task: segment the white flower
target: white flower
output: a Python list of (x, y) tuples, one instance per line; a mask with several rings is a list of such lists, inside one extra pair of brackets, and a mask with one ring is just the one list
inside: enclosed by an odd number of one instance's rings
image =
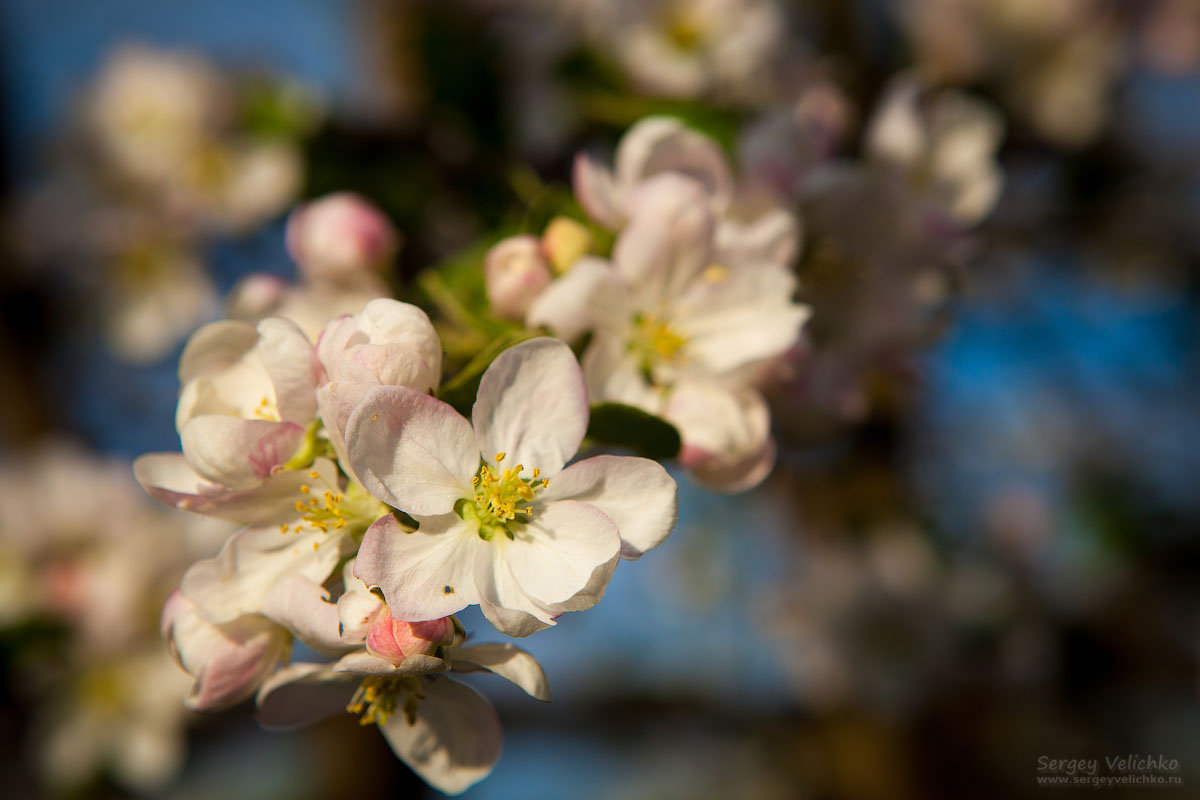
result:
[(960, 93), (944, 92), (934, 96), (923, 108), (921, 86), (915, 80), (903, 79), (893, 84), (871, 122), (866, 135), (868, 155), (873, 159), (903, 171), (915, 190), (960, 225), (969, 226), (979, 221), (991, 211), (997, 201), (1002, 183), (1002, 173), (994, 158), (1002, 133), (1002, 124), (996, 112), (982, 103)]
[(344, 567), (344, 592), (335, 605), (327, 601), (324, 590), (313, 582), (293, 581), (289, 616), (303, 625), (307, 638), (323, 651), (341, 657), (330, 663), (300, 662), (281, 669), (264, 683), (258, 695), (259, 721), (268, 728), (290, 728), (344, 711), (362, 715), (362, 724), (376, 724), (395, 753), (432, 786), (447, 793), (458, 794), (488, 775), (499, 755), (501, 742), (500, 723), (490, 703), (475, 691), (437, 673), (490, 671), (512, 682), (540, 701), (550, 697), (542, 667), (527, 653), (511, 645), (490, 643), (462, 646), (458, 625), (448, 618), (412, 623), (396, 620), (389, 609), (354, 574), (354, 561)]
[(346, 431), (350, 462), (369, 492), (413, 516), (420, 528), (406, 533), (391, 514), (383, 517), (368, 530), (358, 554), (357, 575), (370, 585), (380, 587), (393, 615), (412, 621), (437, 619), (476, 603), (500, 631), (521, 637), (550, 625), (561, 612), (589, 608), (600, 599), (620, 555), (636, 557), (665, 539), (675, 520), (676, 486), (659, 464), (645, 459), (601, 456), (562, 469), (581, 444), (588, 422), (587, 395), (579, 366), (565, 343), (535, 338), (502, 353), (484, 373), (470, 423), (446, 404), (411, 388), (386, 386), (369, 391), (351, 417)]
[(193, 335), (180, 358), (179, 375), (183, 385), (176, 416), (183, 454), (148, 454), (135, 461), (135, 473), (149, 493), (172, 505), (249, 524), (281, 521), (278, 511), (292, 505), (304, 475), (283, 469), (302, 446), (312, 446), (316, 430), (316, 387), (322, 372), (312, 344), (292, 321), (271, 317), (256, 326), (226, 319), (203, 327)]
[[(529, 325), (544, 325), (569, 341), (589, 330), (594, 334), (582, 359), (592, 399), (627, 403), (668, 418), (680, 428), (687, 462), (710, 477), (701, 481), (730, 490), (748, 488), (753, 477), (764, 478), (773, 453), (762, 402), (746, 393), (752, 370), (781, 355), (796, 342), (809, 309), (792, 301), (796, 278), (765, 248), (721, 248), (704, 188), (679, 174), (663, 174), (641, 184), (630, 200), (631, 218), (615, 244), (612, 263), (584, 258), (540, 296), (528, 314)], [(671, 396), (685, 384), (693, 385), (703, 407), (722, 410), (721, 414), (693, 413), (696, 401)], [(712, 448), (715, 441), (737, 446), (719, 453)]]

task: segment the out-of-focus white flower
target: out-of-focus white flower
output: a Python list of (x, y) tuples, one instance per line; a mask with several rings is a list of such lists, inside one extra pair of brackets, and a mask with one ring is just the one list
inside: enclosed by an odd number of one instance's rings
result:
[[(742, 392), (754, 368), (783, 353), (794, 344), (810, 311), (792, 300), (796, 279), (773, 252), (772, 247), (749, 247), (744, 236), (735, 248), (721, 249), (706, 189), (682, 175), (668, 173), (643, 182), (630, 201), (630, 220), (615, 244), (612, 264), (598, 259), (584, 259), (543, 293), (528, 314), (529, 325), (545, 325), (570, 342), (589, 329), (594, 334), (582, 359), (592, 399), (623, 402), (666, 417), (680, 426), (686, 454), (698, 468), (703, 463), (710, 485), (721, 475), (727, 488), (745, 488), (750, 477), (765, 476), (759, 465), (772, 452), (758, 412), (762, 406)], [(717, 404), (726, 412), (738, 414), (733, 420), (690, 412), (697, 397), (713, 398), (722, 383), (726, 399)], [(687, 382), (696, 382), (687, 397), (673, 403), (671, 391)], [(715, 440), (731, 446), (735, 439), (739, 445), (719, 454), (710, 450)], [(738, 477), (725, 468), (740, 464), (745, 472)]]
[(777, 5), (769, 0), (651, 0), (647, 2), (618, 2), (588, 2), (585, 12), (592, 39), (615, 58), (638, 89), (651, 94), (684, 98), (709, 97), (728, 102), (761, 102), (769, 98), (778, 86), (777, 65), (785, 40), (786, 22)]
[(620, 555), (633, 558), (663, 541), (675, 521), (676, 484), (656, 462), (638, 458), (596, 457), (562, 469), (585, 435), (588, 417), (587, 393), (580, 368), (565, 343), (535, 338), (503, 352), (484, 373), (470, 423), (446, 404), (406, 387), (386, 386), (369, 391), (350, 418), (346, 436), (350, 462), (366, 488), (383, 501), (410, 514), (420, 524), (417, 532), (405, 533), (391, 514), (383, 517), (368, 530), (359, 551), (355, 573), (369, 585), (380, 587), (393, 615), (412, 621), (437, 619), (477, 603), (498, 631), (522, 637), (553, 624), (561, 612), (590, 608), (600, 599)]
[(170, 179), (212, 132), (221, 128), (231, 110), (230, 88), (208, 64), (195, 55), (175, 53), (131, 45), (115, 51), (99, 78), (88, 103), (88, 116), (98, 144), (115, 165), (135, 179), (155, 183)]
[(185, 745), (183, 730), (190, 715), (178, 699), (187, 688), (187, 680), (155, 639), (152, 648), (129, 652), (116, 659), (95, 660), (80, 666), (67, 687), (49, 698), (35, 733), (41, 777), (53, 788), (63, 792), (75, 790), (107, 769), (119, 783), (143, 793), (162, 789), (183, 765)]
[(775, 464), (776, 446), (771, 434), (769, 409), (758, 391), (750, 387), (733, 388), (718, 383), (687, 380), (676, 385), (670, 393), (664, 416), (688, 434), (679, 458), (680, 462), (700, 484), (717, 491), (734, 493), (754, 487), (765, 479)]
[[(292, 143), (277, 141), (235, 143), (222, 147), (213, 144), (214, 152), (199, 161), (184, 181), (175, 186), (175, 198), (184, 213), (197, 213), (219, 230), (246, 231), (270, 220), (290, 203), (300, 190), (303, 176), (303, 160), (299, 151)], [(211, 165), (212, 160), (224, 159), (225, 165)]]
[(338, 192), (305, 204), (294, 210), (288, 220), (287, 243), (289, 252), (305, 277), (314, 282), (352, 285), (364, 274), (376, 273), (386, 268), (398, 245), (398, 236), (387, 217), (363, 197), (349, 192)]
[(866, 135), (868, 157), (902, 171), (916, 192), (941, 209), (956, 223), (967, 226), (975, 224), (990, 212), (999, 196), (1003, 175), (994, 157), (1002, 134), (1002, 124), (997, 113), (982, 103), (959, 93), (947, 91), (938, 94), (923, 104), (920, 84), (910, 79), (901, 79), (892, 86), (872, 121)]
[(536, 297), (552, 280), (551, 267), (543, 251), (542, 243), (538, 238), (528, 235), (519, 235), (505, 239), (490, 248), (484, 260), (485, 283), (490, 306), (497, 316), (516, 321), (522, 321), (528, 309)]

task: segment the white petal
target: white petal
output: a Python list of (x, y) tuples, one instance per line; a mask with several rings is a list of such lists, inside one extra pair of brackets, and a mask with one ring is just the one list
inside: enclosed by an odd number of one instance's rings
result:
[(474, 575), (477, 557), (491, 557), (491, 543), (482, 541), (476, 532), (454, 513), (434, 517), (416, 517), (421, 527), (417, 532), (405, 532), (391, 515), (384, 516), (369, 528), (360, 547), (355, 564), (355, 574), (369, 586), (379, 586), (394, 618), (410, 621), (423, 621), (447, 616), (479, 601)]
[(358, 681), (354, 676), (333, 673), (329, 665), (303, 662), (283, 667), (264, 682), (257, 696), (257, 720), (265, 729), (280, 730), (301, 726), (346, 711), (346, 707), (357, 687)]
[(619, 144), (615, 158), (615, 168), (618, 184), (630, 188), (660, 173), (679, 173), (692, 179), (700, 185), (715, 208), (721, 209), (728, 205), (733, 187), (733, 179), (727, 159), (717, 143), (703, 134), (688, 128), (678, 119), (654, 115), (641, 120), (626, 133)]
[(503, 351), (491, 364), (482, 377), (472, 415), (474, 430), (484, 459), (495, 466), (495, 455), (502, 452), (508, 454), (504, 466), (522, 464), (528, 471), (537, 468), (548, 476), (554, 475), (576, 453), (586, 431), (588, 422), (588, 399), (582, 371), (569, 347), (561, 341), (547, 338), (535, 338)]
[(201, 607), (206, 617), (214, 622), (228, 621), (243, 613), (262, 612), (264, 600), (276, 585), (290, 574), (318, 583), (324, 583), (353, 542), (348, 538), (310, 530), (301, 533), (281, 532), (278, 527), (241, 530), (228, 540), (215, 558), (200, 560), (189, 568), (181, 583), (182, 593)]
[(559, 501), (535, 505), (535, 515), (513, 541), (499, 543), (510, 571), (523, 593), (541, 604), (563, 603), (587, 587), (595, 568), (612, 560), (619, 553), (621, 542), (615, 523), (595, 507), (574, 501)]
[(746, 305), (692, 317), (678, 325), (679, 332), (688, 339), (686, 354), (706, 373), (715, 376), (730, 373), (742, 367), (780, 355), (796, 344), (802, 327), (810, 315), (808, 306), (789, 304), (769, 306)]
[(197, 378), (223, 371), (235, 364), (258, 343), (258, 334), (253, 325), (236, 320), (221, 320), (201, 327), (190, 337), (180, 357), (178, 374), (181, 384), (185, 384)]
[(270, 318), (260, 321), (257, 327), (259, 337), (258, 352), (274, 387), (276, 406), (282, 419), (305, 425), (316, 416), (315, 389), (321, 376), (321, 368), (313, 346), (303, 332), (292, 321), (281, 318)]
[(677, 484), (661, 465), (649, 459), (604, 455), (578, 462), (559, 473), (541, 495), (542, 501), (573, 500), (595, 506), (616, 524), (621, 538), (621, 553), (624, 558), (635, 559), (662, 542), (674, 527), (677, 515)]
[(660, 314), (711, 263), (714, 221), (701, 187), (689, 178), (667, 173), (641, 184), (630, 200), (630, 222), (614, 244), (613, 259), (619, 272), (632, 291), (639, 309)]
[[(270, 476), (262, 483), (246, 490), (234, 490), (201, 477), (180, 453), (157, 453), (140, 456), (134, 463), (135, 477), (149, 494), (169, 506), (250, 526), (287, 523), (295, 518), (294, 504), (300, 495), (300, 486), (309, 481), (305, 472), (293, 470), (283, 471)], [(316, 468), (322, 463), (331, 463), (319, 458)]]
[(410, 724), (404, 713), (395, 713), (379, 728), (395, 753), (431, 786), (447, 794), (459, 794), (488, 775), (499, 757), (502, 741), (500, 722), (492, 705), (471, 688), (445, 678), (424, 681), (422, 685), (423, 698), (418, 702), (415, 720)]
[(261, 484), (276, 468), (290, 459), (305, 433), (304, 428), (294, 423), (244, 419), (221, 414), (206, 414), (189, 419), (181, 430), (181, 441), (184, 455), (199, 474), (207, 479), (232, 489), (249, 489)]
[(631, 318), (626, 289), (622, 280), (610, 263), (596, 257), (583, 257), (578, 260), (566, 274), (551, 283), (533, 302), (526, 316), (526, 324), (530, 327), (545, 326), (564, 341), (573, 342), (589, 330), (596, 328), (614, 328), (626, 323)]
[(447, 653), (455, 672), (465, 673), (486, 670), (505, 678), (522, 689), (531, 696), (544, 702), (550, 702), (550, 690), (544, 671), (535, 658), (523, 650), (507, 643), (485, 643), (451, 648)]
[(586, 155), (581, 153), (575, 158), (573, 170), (573, 188), (579, 203), (594, 221), (611, 230), (618, 230), (625, 223), (624, 204), (622, 195), (615, 183), (612, 173), (606, 168), (596, 163)]
[(471, 425), (449, 405), (429, 396), (405, 387), (381, 386), (367, 393), (347, 424), (346, 441), (351, 465), (365, 487), (380, 500), (414, 515), (435, 515), (450, 512), (457, 500), (471, 493), (471, 480), (479, 467), (479, 452)]
[(337, 607), (330, 599), (329, 593), (319, 584), (308, 578), (290, 573), (277, 582), (263, 600), (262, 615), (286, 628), (302, 642), (319, 653), (330, 655), (345, 651), (349, 647), (340, 639)]

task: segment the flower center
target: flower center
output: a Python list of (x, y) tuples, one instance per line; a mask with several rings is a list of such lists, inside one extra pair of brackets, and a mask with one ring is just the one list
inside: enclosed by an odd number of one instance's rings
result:
[[(477, 493), (471, 498), (464, 498), (456, 504), (456, 511), (462, 519), (476, 523), (480, 538), (489, 541), (499, 534), (506, 536), (511, 540), (515, 537), (509, 527), (510, 523), (526, 523), (533, 515), (532, 503), (537, 490), (548, 487), (548, 480), (540, 477), (540, 470), (534, 467), (529, 478), (521, 477), (526, 468), (521, 464), (500, 471), (499, 466), (494, 470), (484, 462), (471, 482)], [(504, 452), (495, 454), (497, 465), (505, 459)]]
[(314, 484), (302, 484), (299, 489), (304, 499), (296, 500), (295, 509), (302, 521), (290, 526), (286, 524), (280, 525), (280, 531), (300, 534), (307, 527), (325, 533), (335, 530), (356, 534), (361, 533), (372, 522), (387, 512), (386, 506), (369, 494), (354, 481), (350, 481), (344, 493), (334, 484), (329, 484), (315, 468), (308, 473)]
[(634, 330), (628, 346), (637, 359), (641, 370), (648, 376), (652, 374), (655, 367), (662, 364), (676, 363), (684, 359), (683, 351), (687, 343), (687, 339), (676, 331), (666, 322), (653, 315), (637, 313), (633, 318)]
[(364, 679), (346, 707), (347, 712), (361, 714), (360, 725), (374, 724), (381, 725), (386, 723), (399, 707), (410, 726), (415, 723), (418, 702), (422, 698), (419, 681), (412, 677), (399, 677), (369, 676)]

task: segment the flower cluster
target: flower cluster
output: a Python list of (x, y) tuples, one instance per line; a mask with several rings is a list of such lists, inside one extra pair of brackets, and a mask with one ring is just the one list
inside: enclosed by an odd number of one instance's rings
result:
[[(433, 786), (455, 794), (487, 775), (499, 754), (500, 730), (494, 709), (480, 694), (443, 673), (486, 671), (502, 676), (542, 701), (550, 698), (545, 678), (535, 659), (509, 643), (471, 643), (454, 614), (474, 604), (501, 634), (523, 637), (553, 625), (562, 612), (585, 610), (600, 600), (619, 560), (637, 558), (667, 537), (676, 519), (676, 484), (660, 464), (644, 458), (602, 455), (572, 462), (588, 430), (589, 406), (583, 371), (565, 342), (536, 337), (501, 352), (481, 374), (470, 420), (435, 396), (442, 383), (442, 346), (431, 322), (418, 307), (382, 297), (325, 325), (314, 341), (287, 317), (216, 322), (198, 330), (185, 349), (178, 368), (182, 387), (176, 418), (183, 453), (145, 455), (135, 463), (136, 475), (149, 493), (176, 507), (243, 524), (215, 557), (194, 563), (164, 609), (162, 626), (178, 662), (195, 680), (186, 704), (193, 709), (219, 709), (256, 695), (260, 719), (267, 727), (288, 727), (344, 709), (379, 727), (396, 754)], [(287, 663), (296, 640), (327, 660)]]
[[(547, 230), (540, 255), (521, 238), (507, 240), (494, 247), (490, 259), (520, 263), (526, 277), (518, 284), (507, 267), (503, 284), (490, 272), (493, 305), (503, 298), (502, 312), (520, 309), (508, 297), (526, 295), (525, 324), (542, 327), (571, 342), (590, 336), (581, 361), (593, 402), (619, 402), (667, 419), (679, 429), (683, 445), (679, 459), (699, 483), (718, 491), (739, 492), (764, 480), (776, 459), (769, 412), (755, 382), (764, 367), (796, 344), (810, 309), (794, 301), (796, 281), (792, 268), (799, 246), (799, 222), (790, 212), (737, 181), (717, 143), (670, 117), (652, 117), (637, 123), (620, 142), (612, 171), (581, 154), (575, 163), (575, 188), (577, 198), (594, 221), (617, 234), (609, 259), (588, 254), (586, 242), (575, 236), (566, 247), (560, 228)], [(550, 270), (538, 260), (547, 258), (559, 276), (551, 282)]]

